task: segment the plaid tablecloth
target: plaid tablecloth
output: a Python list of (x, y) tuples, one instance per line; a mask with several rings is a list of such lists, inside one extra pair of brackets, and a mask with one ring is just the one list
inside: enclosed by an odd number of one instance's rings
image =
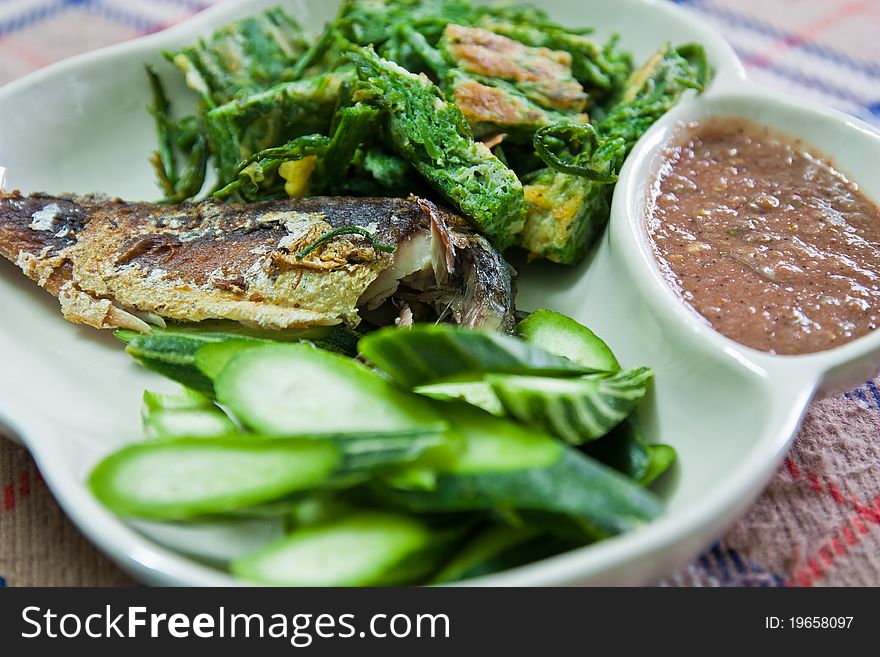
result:
[[(720, 541), (683, 571), (661, 584), (687, 586), (880, 585), (880, 379), (840, 396), (813, 404), (793, 449), (759, 502)], [(746, 64), (753, 80), (832, 105), (880, 126), (880, 0), (676, 0), (680, 4), (716, 26), (728, 38)], [(60, 512), (24, 449), (0, 439), (0, 585), (92, 585), (131, 584), (130, 580), (90, 546)], [(162, 29), (209, 6), (213, 0), (0, 0), (0, 84), (67, 56)]]

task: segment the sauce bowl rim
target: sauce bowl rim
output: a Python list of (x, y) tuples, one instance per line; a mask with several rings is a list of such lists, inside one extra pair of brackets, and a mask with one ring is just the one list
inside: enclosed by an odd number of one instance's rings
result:
[[(703, 94), (680, 103), (656, 122), (637, 144), (628, 157), (621, 171), (613, 201), (610, 226), (612, 243), (623, 255), (623, 262), (642, 295), (660, 317), (690, 333), (706, 352), (735, 359), (762, 377), (771, 380), (795, 373), (818, 384), (833, 370), (867, 359), (873, 360), (872, 370), (880, 372), (880, 328), (839, 346), (816, 352), (800, 354), (774, 354), (743, 345), (716, 330), (694, 309), (681, 300), (663, 276), (652, 248), (652, 240), (647, 231), (647, 201), (649, 188), (656, 179), (664, 148), (673, 141), (684, 123), (710, 117), (736, 117), (764, 125), (760, 118), (747, 117), (728, 106), (733, 101), (754, 103), (759, 115), (768, 110), (833, 121), (840, 130), (852, 131), (853, 138), (868, 138), (880, 159), (880, 131), (851, 115), (743, 80), (732, 85), (726, 79), (724, 84), (708, 87)], [(774, 131), (801, 141), (808, 146), (813, 143), (809, 129), (802, 133), (793, 120), (793, 129), (770, 126)], [(868, 177), (869, 171), (847, 170), (855, 182)], [(869, 195), (870, 199), (880, 207), (880, 199)], [(863, 380), (850, 382), (856, 387)], [(834, 158), (835, 153), (821, 153)]]

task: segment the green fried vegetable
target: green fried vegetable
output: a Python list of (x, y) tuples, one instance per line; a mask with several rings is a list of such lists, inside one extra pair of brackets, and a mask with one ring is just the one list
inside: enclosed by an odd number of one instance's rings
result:
[(213, 196), (219, 200), (235, 195), (245, 200), (256, 200), (264, 197), (266, 193), (276, 192), (282, 181), (276, 174), (284, 163), (327, 153), (332, 141), (323, 135), (314, 134), (299, 137), (282, 146), (261, 150), (240, 163), (235, 174), (235, 180), (215, 192)]
[(498, 34), (509, 37), (529, 46), (548, 48), (569, 53), (572, 59), (571, 66), (574, 77), (585, 87), (590, 94), (593, 104), (605, 102), (621, 90), (632, 69), (631, 56), (619, 49), (619, 38), (615, 34), (607, 43), (601, 46), (580, 30), (571, 30), (545, 21), (543, 25), (530, 22), (512, 22), (492, 16), (487, 16), (481, 20), (480, 25)]
[[(595, 128), (591, 125), (565, 121), (537, 130), (534, 135), (533, 142), (536, 153), (548, 166), (558, 172), (579, 176), (598, 183), (612, 183), (617, 181), (617, 174), (611, 172), (600, 158), (598, 167), (593, 161), (592, 155), (599, 149), (599, 138)], [(555, 145), (564, 145), (568, 152), (565, 158), (554, 149)]]
[[(159, 146), (158, 150), (151, 155), (150, 161), (156, 174), (156, 178), (165, 196), (166, 202), (179, 202), (198, 193), (201, 189), (205, 181), (209, 149), (203, 123), (195, 117), (187, 117), (176, 122), (170, 118), (171, 106), (155, 67), (147, 66), (146, 69), (153, 96), (153, 102), (150, 110), (155, 119)], [(182, 172), (178, 172), (177, 151), (189, 154), (186, 166)]]
[(224, 26), (207, 39), (200, 39), (196, 44), (167, 55), (184, 74), (188, 85), (200, 95), (209, 107), (220, 105), (243, 93), (265, 88), (285, 79), (291, 67), (308, 48), (308, 42), (300, 25), (278, 6), (264, 12)]
[[(590, 158), (578, 164), (609, 179), (619, 171), (624, 159), (635, 143), (650, 126), (676, 103), (687, 90), (701, 88), (707, 74), (705, 54), (698, 46), (689, 45), (678, 48), (666, 45), (628, 79), (619, 102), (612, 106), (603, 120), (595, 127), (602, 144), (592, 151)], [(526, 222), (518, 242), (531, 253), (561, 264), (574, 264), (581, 260), (607, 223), (613, 186), (566, 172), (546, 169), (534, 175), (525, 189), (527, 212)]]
[(344, 82), (352, 79), (352, 72), (338, 71), (282, 84), (232, 100), (209, 111), (205, 117), (206, 128), (220, 181), (223, 186), (235, 180), (241, 162), (266, 149), (275, 147), (305, 135), (326, 135), (330, 127), (340, 89)]
[(425, 179), (431, 186), (451, 203), (501, 250), (512, 244), (514, 237), (522, 228), (525, 210), (522, 185), (514, 173), (498, 160), (484, 144), (474, 141), (470, 128), (460, 110), (445, 99), (439, 89), (428, 80), (415, 75), (393, 63), (378, 57), (371, 48), (359, 48), (349, 54), (364, 85), (356, 94), (357, 99), (375, 103), (386, 112), (389, 136), (396, 149)]

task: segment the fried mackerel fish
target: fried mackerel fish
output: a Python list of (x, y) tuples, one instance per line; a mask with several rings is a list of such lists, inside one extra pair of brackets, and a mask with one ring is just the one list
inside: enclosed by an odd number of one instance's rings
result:
[(376, 309), (390, 299), (399, 313), (398, 322), (409, 323), (413, 317), (435, 317), (476, 328), (511, 332), (513, 324), (513, 286), (508, 266), (490, 244), (455, 215), (421, 199), (318, 197), (237, 205), (210, 202), (174, 205), (128, 203), (100, 196), (25, 196), (0, 192), (0, 253), (58, 299), (65, 319), (99, 328), (126, 328), (144, 332), (167, 319), (186, 323), (222, 318), (265, 329), (277, 329), (359, 324), (361, 309)]

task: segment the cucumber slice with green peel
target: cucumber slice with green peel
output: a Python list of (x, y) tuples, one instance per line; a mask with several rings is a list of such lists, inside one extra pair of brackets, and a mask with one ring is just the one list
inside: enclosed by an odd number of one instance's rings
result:
[(432, 577), (430, 584), (442, 584), (492, 572), (491, 562), (498, 556), (531, 540), (538, 534), (535, 530), (498, 525), (488, 527), (471, 537), (444, 567)]
[(390, 431), (418, 428), (443, 422), (428, 399), (400, 390), (373, 371), (354, 360), (305, 345), (273, 345), (258, 349), (248, 349), (237, 355), (224, 367), (215, 384), (217, 399), (244, 424), (257, 432), (271, 436), (314, 435), (332, 433)]
[(675, 449), (668, 445), (647, 443), (636, 420), (629, 417), (608, 434), (596, 441), (585, 445), (582, 449), (589, 455), (621, 472), (644, 486), (649, 485), (671, 467), (677, 456)]
[(406, 331), (393, 328), (380, 329), (364, 337), (359, 344), (361, 355), (401, 385), (410, 388), (438, 382), (480, 379), (486, 372), (553, 376), (573, 376), (590, 371), (565, 358), (547, 352), (516, 338), (494, 333), (476, 331), (445, 325), (426, 325), (414, 325)]
[(231, 573), (248, 581), (285, 586), (383, 586), (413, 583), (433, 572), (453, 543), (449, 537), (432, 530), (419, 519), (390, 513), (362, 512), (323, 525), (297, 529), (284, 538), (253, 554), (231, 562)]
[(575, 363), (595, 372), (616, 372), (620, 370), (620, 365), (610, 348), (591, 330), (568, 316), (549, 310), (536, 310), (517, 325), (517, 333), (527, 341), (553, 354), (565, 357)]
[(238, 429), (234, 422), (219, 409), (215, 407), (211, 409), (204, 408), (168, 410), (153, 412), (143, 418), (143, 425), (145, 437), (149, 439), (164, 439), (185, 437), (196, 438), (207, 438), (227, 435), (234, 432)]
[(597, 439), (606, 434), (630, 414), (646, 393), (648, 384), (653, 375), (649, 368), (635, 368), (611, 375), (592, 375), (567, 379), (531, 376), (489, 375), (487, 380), (507, 413), (518, 420), (557, 436), (575, 445)]
[(247, 349), (256, 348), (272, 343), (262, 343), (251, 340), (236, 340), (208, 343), (199, 347), (194, 353), (194, 364), (205, 376), (214, 381), (233, 357)]
[(471, 538), (466, 543), (440, 571), (430, 579), (430, 584), (443, 584), (505, 571), (531, 562), (546, 558), (577, 547), (584, 543), (540, 534), (536, 529), (498, 525), (487, 527)]
[(594, 441), (584, 445), (582, 449), (585, 453), (631, 478), (636, 481), (640, 481), (645, 475), (648, 469), (650, 460), (649, 447), (645, 440), (637, 423), (633, 418), (627, 418), (606, 435)]
[(235, 325), (222, 324), (227, 330), (222, 332), (207, 330), (199, 325), (168, 329), (155, 328), (147, 335), (124, 330), (116, 331), (115, 336), (126, 344), (126, 352), (146, 367), (206, 395), (213, 395), (213, 385), (211, 379), (196, 365), (196, 351), (205, 344), (250, 341), (255, 345), (305, 341), (327, 350), (356, 355), (356, 343), (360, 335), (348, 329), (333, 327), (324, 327), (313, 329), (291, 329), (277, 332), (259, 331)]
[(259, 440), (247, 437), (192, 439), (188, 438), (129, 445), (103, 459), (93, 470), (88, 484), (97, 498), (112, 511), (122, 516), (166, 520), (177, 520), (228, 512), (277, 499), (295, 492), (313, 488), (327, 481), (337, 469), (342, 459), (339, 448), (329, 441), (295, 439)]
[(390, 501), (412, 512), (448, 512), (490, 510), (528, 510), (572, 518), (582, 525), (590, 527), (589, 536), (607, 536), (629, 530), (657, 516), (663, 508), (656, 496), (610, 468), (548, 436), (504, 419), (498, 418), (467, 404), (448, 402), (444, 415), (464, 437), (464, 448), (457, 459), (438, 472), (434, 487), (427, 490), (378, 489)]
[(504, 409), (488, 382), (482, 381), (471, 381), (438, 383), (418, 387), (414, 389), (415, 393), (434, 399), (447, 401), (452, 400), (458, 400), (467, 402), (497, 416), (504, 416)]
[(668, 470), (677, 458), (677, 451), (671, 446), (663, 444), (648, 444), (649, 462), (645, 472), (639, 481), (642, 486), (648, 486)]
[(315, 440), (329, 440), (339, 448), (343, 455), (339, 468), (340, 472), (358, 473), (382, 467), (415, 461), (430, 453), (443, 453), (447, 450), (454, 454), (447, 436), (448, 426), (443, 422), (416, 428), (383, 432), (361, 432), (349, 434), (340, 434), (314, 437)]
[(200, 346), (210, 341), (216, 341), (220, 339), (206, 335), (192, 335), (167, 331), (154, 330), (151, 334), (128, 336), (122, 331), (116, 331), (117, 337), (126, 342), (126, 352), (147, 368), (199, 392), (208, 395), (213, 395), (213, 386), (211, 380), (196, 367), (194, 361), (195, 352)]
[(562, 444), (519, 425), (496, 417), (468, 403), (458, 401), (454, 402), (436, 402), (435, 407), (452, 425), (449, 434), (457, 450), (450, 449), (438, 456), (437, 452), (431, 452), (409, 464), (403, 465), (383, 473), (383, 480), (395, 490), (434, 490), (437, 485), (439, 473), (452, 472), (466, 474), (472, 472), (478, 473), (515, 471), (555, 463), (564, 448)]
[(210, 398), (194, 390), (182, 386), (179, 392), (171, 393), (164, 393), (148, 390), (143, 393), (143, 414), (161, 411), (189, 409), (199, 409), (212, 407), (216, 408)]
[(201, 394), (185, 388), (182, 392), (175, 394), (168, 394), (146, 391), (143, 398), (142, 421), (145, 436), (149, 439), (164, 439), (182, 437), (212, 437), (226, 435), (237, 431), (237, 426), (229, 417), (208, 398)]

